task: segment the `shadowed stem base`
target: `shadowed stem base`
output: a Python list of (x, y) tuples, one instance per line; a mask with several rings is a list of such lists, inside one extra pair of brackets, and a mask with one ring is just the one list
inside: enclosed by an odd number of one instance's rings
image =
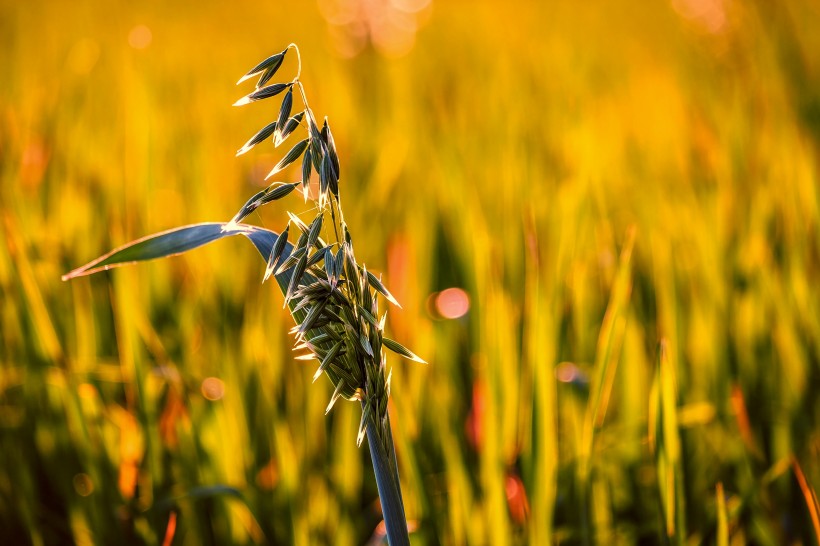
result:
[(409, 546), (410, 543), (400, 486), (390, 424), (388, 416), (384, 430), (388, 437), (389, 452), (388, 454), (380, 441), (376, 412), (371, 412), (366, 425), (368, 443), (382, 509), (389, 546)]

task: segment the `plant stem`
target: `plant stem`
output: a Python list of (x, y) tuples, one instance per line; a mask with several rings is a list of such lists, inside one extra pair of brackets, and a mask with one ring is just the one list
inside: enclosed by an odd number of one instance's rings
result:
[[(385, 410), (383, 421), (376, 410), (369, 411), (366, 423), (366, 433), (383, 514), (389, 546), (410, 546), (409, 538), (397, 467), (396, 458), (389, 418)], [(338, 245), (350, 244), (341, 204), (341, 197), (338, 191), (330, 194), (329, 205), (335, 238)], [(294, 44), (290, 44), (287, 48), (293, 48), (297, 56), (298, 68), (296, 77), (292, 80), (292, 84), (298, 87), (305, 110), (307, 129), (312, 138), (313, 130), (318, 130), (318, 124), (309, 105), (303, 84), (300, 80), (302, 66), (299, 48)], [(370, 373), (384, 373), (374, 362)], [(367, 375), (368, 362), (359, 362), (362, 371)], [(286, 295), (288, 286), (280, 280), (280, 286)], [(361, 399), (362, 409), (364, 412), (368, 403), (367, 399)], [(384, 377), (380, 374), (378, 385), (384, 386)], [(379, 406), (373, 397), (374, 408)], [(352, 312), (358, 316), (355, 305)], [(367, 390), (364, 384), (359, 387)], [(322, 214), (320, 197), (320, 215)], [(376, 392), (381, 392), (377, 386)]]
[[(368, 442), (385, 524), (388, 543), (392, 546), (410, 546), (409, 538), (400, 485), (398, 479), (396, 460), (389, 420), (388, 417), (384, 430), (386, 435), (389, 452), (385, 448), (379, 433), (379, 426), (375, 412), (371, 412), (366, 425)], [(364, 409), (364, 401), (361, 405)]]

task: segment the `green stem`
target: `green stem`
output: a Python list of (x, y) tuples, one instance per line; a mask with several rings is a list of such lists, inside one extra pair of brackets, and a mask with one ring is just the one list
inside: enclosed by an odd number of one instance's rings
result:
[[(383, 514), (389, 546), (410, 546), (409, 537), (401, 491), (389, 417), (385, 418), (383, 426), (379, 422), (378, 412), (371, 410), (366, 425), (366, 433)], [(339, 193), (330, 197), (329, 203), (334, 232), (337, 242), (341, 247), (348, 239)], [(287, 48), (294, 48), (298, 62), (297, 76), (291, 82), (298, 87), (305, 109), (309, 133), (311, 125), (319, 128), (308, 103), (304, 87), (299, 79), (301, 74), (301, 55), (298, 47), (292, 43)], [(281, 288), (286, 294), (287, 290), (281, 279), (277, 277)], [(362, 409), (365, 410), (366, 402), (362, 400)], [(362, 366), (363, 371), (367, 366)]]
[(389, 546), (410, 546), (409, 538), (400, 485), (398, 478), (397, 468), (389, 420), (386, 420), (386, 426), (385, 431), (389, 447), (389, 454), (385, 449), (381, 441), (376, 413), (372, 411), (366, 425), (368, 442), (374, 473), (376, 479)]

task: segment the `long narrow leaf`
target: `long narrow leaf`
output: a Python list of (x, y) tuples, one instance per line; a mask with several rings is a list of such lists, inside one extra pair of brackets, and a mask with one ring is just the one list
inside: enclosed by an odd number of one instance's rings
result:
[[(242, 235), (251, 240), (264, 259), (267, 260), (277, 238), (277, 234), (269, 230), (245, 224), (214, 222), (188, 225), (144, 237), (122, 246), (64, 275), (61, 279), (66, 280), (137, 262), (177, 255), (229, 236)], [(283, 256), (288, 256), (292, 247), (284, 249)], [(289, 276), (288, 271), (281, 274)]]

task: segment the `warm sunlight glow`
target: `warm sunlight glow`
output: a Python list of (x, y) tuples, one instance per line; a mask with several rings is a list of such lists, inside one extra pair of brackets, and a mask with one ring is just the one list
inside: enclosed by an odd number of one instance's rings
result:
[(470, 307), (470, 300), (468, 295), (462, 288), (449, 288), (442, 291), (435, 296), (435, 309), (440, 316), (447, 319), (455, 319), (464, 316), (468, 311)]
[(128, 42), (131, 47), (139, 50), (146, 49), (152, 43), (152, 32), (146, 25), (137, 25), (130, 30), (128, 37)]
[(388, 544), (390, 531), (419, 528), (406, 544), (709, 543), (813, 544), (820, 533), (820, 187), (820, 0), (683, 0), (594, 2), (394, 0), (211, 2), (0, 0), (0, 427), (0, 544)]
[(407, 54), (414, 48), (417, 31), (429, 15), (432, 0), (319, 0), (319, 7), (330, 28), (330, 34), (337, 53), (343, 57), (354, 57), (363, 51), (369, 42), (381, 55), (390, 58), (398, 58)]
[(224, 395), (224, 382), (218, 378), (214, 377), (209, 377), (202, 381), (201, 390), (202, 394), (207, 400), (214, 401), (220, 400)]
[(574, 364), (570, 362), (561, 362), (555, 369), (555, 375), (558, 380), (563, 383), (571, 383), (582, 379), (583, 375), (580, 369)]
[(672, 6), (679, 15), (688, 20), (701, 26), (710, 33), (716, 34), (722, 30), (726, 22), (726, 14), (724, 0), (672, 0)]

